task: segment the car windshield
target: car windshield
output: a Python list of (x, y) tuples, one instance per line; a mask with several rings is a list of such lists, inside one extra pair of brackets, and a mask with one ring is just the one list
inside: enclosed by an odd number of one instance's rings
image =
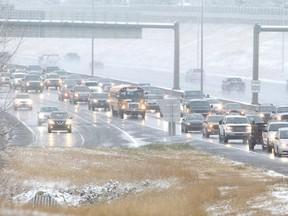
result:
[(41, 70), (41, 67), (38, 65), (29, 65), (28, 68), (28, 70)]
[(74, 91), (78, 92), (76, 91), (83, 92), (90, 92), (90, 89), (86, 86), (78, 86), (74, 88)]
[(3, 73), (2, 71), (1, 76), (2, 77), (10, 77), (12, 75), (9, 73)]
[(282, 123), (277, 124), (279, 123), (275, 124), (271, 124), (269, 127), (269, 131), (276, 131), (280, 128), (288, 127), (288, 124), (282, 124), (284, 123), (280, 124)]
[(25, 76), (25, 74), (16, 74), (15, 73), (14, 78), (24, 78)]
[(30, 96), (27, 94), (19, 94), (15, 97), (18, 99), (30, 99)]
[(249, 124), (249, 120), (245, 117), (230, 117), (232, 118), (227, 118), (227, 119), (226, 123), (231, 124), (231, 123), (234, 124)]
[(92, 97), (95, 98), (104, 99), (108, 99), (108, 94), (102, 93), (96, 93), (92, 94)]
[(263, 119), (261, 117), (257, 116), (247, 116), (247, 117), (249, 120), (251, 124), (254, 120), (255, 123), (265, 123)]
[(35, 81), (40, 81), (41, 79), (41, 77), (37, 75), (30, 75), (26, 76), (27, 81), (28, 80)]
[(186, 118), (186, 120), (204, 120), (203, 116), (201, 115), (187, 115)]
[(66, 79), (64, 82), (64, 84), (75, 84), (76, 86), (77, 82), (74, 80), (70, 79)]
[(282, 130), (284, 131), (280, 131), (280, 139), (288, 139), (288, 130)]
[(71, 79), (82, 79), (82, 76), (77, 74), (72, 74), (68, 77)]
[(279, 113), (288, 112), (288, 106), (286, 107), (278, 107), (277, 109), (277, 113)]
[(41, 107), (40, 112), (51, 112), (56, 111), (59, 109), (56, 107)]
[(222, 102), (220, 100), (216, 99), (207, 99), (207, 101), (211, 104), (219, 104)]
[(59, 112), (53, 113), (52, 111), (51, 118), (54, 119), (65, 119), (69, 118), (69, 117), (68, 113), (64, 112)]
[(149, 94), (145, 97), (149, 100), (153, 100), (156, 99), (154, 100), (161, 99), (162, 99), (162, 97), (158, 95), (152, 94), (154, 95), (149, 95)]
[(188, 98), (198, 98), (196, 97), (201, 98), (205, 97), (205, 95), (200, 91), (186, 91), (185, 93), (185, 97)]
[(241, 82), (243, 81), (239, 78), (228, 78), (227, 81), (232, 82)]
[(223, 119), (223, 116), (219, 115), (220, 116), (216, 115), (212, 115), (214, 116), (208, 116), (207, 119), (208, 122), (218, 122)]
[(226, 109), (241, 109), (241, 105), (236, 103), (230, 103), (232, 104), (227, 104), (223, 107)]
[(205, 108), (210, 109), (210, 106), (208, 102), (206, 101), (192, 101), (194, 102), (190, 102), (188, 105), (189, 108)]
[(48, 75), (47, 77), (48, 79), (53, 78), (57, 78), (58, 80), (59, 76), (60, 75), (55, 75), (57, 74), (53, 75)]
[(96, 82), (85, 82), (85, 86), (98, 86), (98, 83)]

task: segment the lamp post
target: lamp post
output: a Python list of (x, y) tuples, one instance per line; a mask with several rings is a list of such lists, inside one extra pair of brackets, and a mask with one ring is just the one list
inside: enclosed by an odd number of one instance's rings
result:
[(201, 55), (200, 60), (201, 77), (201, 81), (200, 88), (203, 93), (203, 77), (204, 79), (203, 72), (203, 19), (204, 5), (203, 0), (201, 0), (201, 34), (200, 32), (201, 36), (201, 40), (200, 55)]
[[(285, 68), (285, 32), (282, 32), (282, 74), (284, 74)], [(285, 26), (285, 16), (286, 8), (288, 7), (288, 3), (285, 1), (283, 2), (282, 11), (282, 25)]]
[[(93, 28), (92, 35), (92, 51), (91, 56), (92, 54), (91, 59), (91, 75), (94, 76), (94, 30)], [(93, 22), (95, 21), (94, 16), (94, 0), (92, 0), (92, 16)]]

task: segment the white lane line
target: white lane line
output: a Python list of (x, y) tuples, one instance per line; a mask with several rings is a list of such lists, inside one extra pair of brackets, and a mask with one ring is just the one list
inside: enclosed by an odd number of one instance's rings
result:
[(18, 118), (19, 121), (23, 123), (22, 124), (33, 134), (33, 138), (34, 144), (37, 140), (37, 138), (35, 134), (35, 133), (31, 127), (30, 127), (23, 121)]

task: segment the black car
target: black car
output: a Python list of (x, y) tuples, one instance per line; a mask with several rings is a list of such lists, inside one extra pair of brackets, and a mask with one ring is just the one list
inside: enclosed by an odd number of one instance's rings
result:
[(266, 126), (266, 122), (260, 117), (256, 115), (246, 115), (251, 125), (251, 135), (250, 135), (248, 140), (249, 148), (250, 150), (254, 150), (255, 145), (257, 144), (261, 145), (263, 144), (263, 140), (262, 133)]
[(187, 133), (189, 131), (202, 131), (204, 118), (202, 114), (198, 113), (192, 113), (194, 114), (189, 114), (185, 115), (181, 122), (181, 131)]
[(209, 114), (211, 113), (211, 107), (208, 101), (204, 99), (194, 99), (186, 101), (183, 105), (183, 110), (181, 116), (183, 116), (190, 113), (198, 113), (202, 114), (205, 117)]
[(261, 118), (263, 118), (264, 121), (267, 122), (270, 120), (271, 113), (272, 113), (276, 111), (276, 106), (275, 106), (272, 104), (260, 104), (256, 106), (255, 111)]
[(60, 131), (65, 130), (69, 133), (73, 132), (72, 131), (72, 117), (69, 117), (69, 115), (67, 112), (63, 111), (53, 111), (48, 119), (48, 133), (52, 133), (51, 132), (56, 130)]
[(205, 119), (203, 123), (203, 127), (202, 132), (203, 137), (209, 138), (211, 134), (212, 135), (218, 135), (219, 133), (219, 120), (220, 122), (223, 118), (223, 115), (208, 115)]
[(245, 91), (245, 82), (240, 78), (235, 77), (231, 77), (229, 78), (228, 78), (222, 81), (222, 90), (225, 91), (229, 92), (232, 91), (241, 91), (241, 92)]
[(88, 109), (91, 110), (95, 110), (95, 108), (104, 108), (105, 111), (110, 111), (110, 105), (108, 93), (102, 92), (103, 93), (97, 92), (92, 92), (89, 94), (88, 103)]
[(69, 93), (71, 89), (72, 88), (66, 87), (63, 86), (58, 92), (58, 100), (61, 101), (62, 101), (66, 99), (70, 99), (70, 97)]

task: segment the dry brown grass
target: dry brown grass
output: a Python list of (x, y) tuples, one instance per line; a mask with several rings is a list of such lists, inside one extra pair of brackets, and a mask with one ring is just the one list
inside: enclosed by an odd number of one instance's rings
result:
[[(94, 185), (100, 185), (112, 179), (121, 183), (138, 182), (169, 179), (172, 185), (167, 189), (147, 190), (134, 195), (129, 195), (121, 199), (108, 203), (96, 204), (88, 207), (52, 209), (40, 210), (67, 215), (96, 215), (117, 215), (122, 216), (137, 215), (184, 215), (234, 215), (242, 213), (253, 213), (253, 215), (270, 215), (269, 210), (260, 208), (256, 209), (248, 202), (259, 197), (270, 199), (268, 193), (274, 185), (285, 184), (282, 178), (269, 177), (261, 171), (249, 166), (236, 164), (229, 162), (224, 162), (218, 158), (194, 150), (186, 145), (163, 146), (158, 144), (134, 149), (96, 149), (92, 150), (80, 149), (36, 148), (19, 148), (11, 149), (12, 158), (8, 161), (8, 165), (1, 173), (1, 177), (7, 180), (0, 187), (12, 189), (14, 194), (27, 190), (27, 185), (19, 184), (24, 181), (29, 182), (56, 183), (67, 182), (70, 186), (82, 187), (89, 184)], [(4, 194), (5, 198), (9, 198), (9, 192)], [(226, 206), (224, 210), (216, 207)], [(225, 192), (220, 188), (226, 188)], [(10, 186), (9, 182), (14, 182)]]

